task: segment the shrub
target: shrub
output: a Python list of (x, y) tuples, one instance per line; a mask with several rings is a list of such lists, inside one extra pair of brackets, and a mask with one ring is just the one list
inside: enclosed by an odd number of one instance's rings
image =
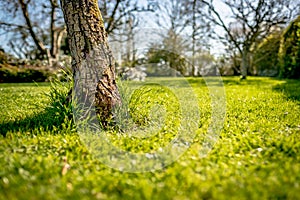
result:
[(46, 69), (42, 68), (32, 67), (28, 66), (25, 68), (21, 68), (7, 64), (0, 64), (0, 83), (7, 82), (5, 83), (28, 82), (42, 82), (47, 81), (51, 78), (49, 77), (55, 76), (55, 74)]

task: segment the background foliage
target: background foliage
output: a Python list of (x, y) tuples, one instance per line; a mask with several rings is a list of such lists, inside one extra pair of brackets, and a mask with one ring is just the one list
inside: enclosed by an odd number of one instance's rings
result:
[(300, 78), (300, 16), (296, 19), (287, 27), (282, 36), (280, 50), (279, 58), (280, 60), (281, 69), (280, 73), (282, 77), (289, 78)]

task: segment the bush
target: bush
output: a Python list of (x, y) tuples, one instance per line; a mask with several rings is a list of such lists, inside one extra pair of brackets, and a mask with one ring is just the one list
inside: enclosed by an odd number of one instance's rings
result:
[(11, 55), (6, 53), (0, 48), (0, 83), (7, 83), (30, 82), (42, 82), (54, 80), (56, 77), (61, 81), (68, 81), (68, 74), (71, 70), (70, 67), (71, 61), (69, 56), (61, 56), (59, 61), (53, 62), (51, 66), (46, 60), (40, 60), (18, 59)]
[(55, 74), (45, 69), (41, 68), (40, 69), (28, 66), (25, 68), (21, 68), (7, 64), (0, 64), (0, 83), (4, 83), (4, 82), (8, 83), (25, 82), (44, 82), (49, 80), (49, 78), (55, 76)]
[(0, 49), (0, 64), (3, 63), (7, 63), (8, 59), (8, 55), (4, 53), (4, 51)]

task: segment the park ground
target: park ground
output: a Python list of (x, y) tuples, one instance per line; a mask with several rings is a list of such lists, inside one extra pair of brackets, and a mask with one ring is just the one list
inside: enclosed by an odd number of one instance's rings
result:
[[(81, 140), (70, 117), (70, 108), (62, 103), (64, 88), (60, 89), (57, 85), (51, 87), (49, 83), (0, 84), (0, 199), (156, 199), (300, 199), (300, 80), (285, 80), (273, 78), (250, 77), (244, 81), (239, 81), (239, 77), (224, 77), (222, 84), (213, 84), (209, 89), (201, 78), (187, 78), (196, 95), (200, 112), (200, 121), (189, 148), (180, 158), (173, 163), (159, 170), (140, 173), (129, 173), (108, 167), (93, 156)], [(202, 145), (212, 120), (212, 97), (209, 90), (219, 88), (225, 89), (226, 112), (222, 129), (215, 144), (206, 156), (200, 156)], [(153, 137), (143, 141), (126, 135), (126, 130), (119, 133), (114, 130), (108, 130), (110, 138), (123, 149), (140, 152), (146, 152), (168, 142), (175, 136), (170, 134), (157, 140)], [(141, 111), (145, 106), (142, 98), (140, 107), (137, 100), (135, 105), (136, 111), (134, 115), (137, 121), (140, 116), (147, 115), (147, 111)], [(172, 123), (176, 123), (177, 118), (171, 122), (171, 118), (166, 117), (163, 133), (174, 132)], [(175, 102), (171, 101), (163, 105), (167, 105), (167, 111), (172, 112), (172, 107), (179, 107)], [(181, 93), (187, 88), (179, 88)], [(212, 77), (210, 83), (215, 82)], [(147, 123), (143, 121), (138, 123)]]

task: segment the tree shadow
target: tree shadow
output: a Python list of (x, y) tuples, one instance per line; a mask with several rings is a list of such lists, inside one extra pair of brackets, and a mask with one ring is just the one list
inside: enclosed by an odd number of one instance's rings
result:
[(275, 91), (283, 93), (288, 99), (296, 101), (300, 104), (300, 80), (290, 79), (285, 79), (283, 83), (276, 85), (273, 88)]
[(71, 108), (71, 104), (67, 104), (63, 105), (58, 102), (53, 102), (48, 106), (41, 112), (31, 116), (29, 116), (23, 119), (14, 121), (4, 121), (0, 122), (0, 135), (6, 137), (8, 132), (19, 133), (17, 132), (24, 133), (30, 133), (34, 130), (45, 131), (50, 131), (60, 129), (64, 126), (69, 126), (69, 127), (73, 125), (72, 118)]
[(240, 78), (236, 76), (226, 76), (220, 77), (214, 76), (210, 76), (208, 77), (194, 77), (196, 78), (191, 77), (187, 79), (190, 84), (192, 85), (196, 85), (196, 84), (200, 85), (204, 85), (204, 86), (209, 84), (211, 86), (222, 86), (220, 87), (227, 86), (232, 86), (230, 85), (237, 86), (244, 86), (242, 85), (257, 86), (262, 85), (269, 84), (275, 80), (277, 80), (277, 78), (269, 77), (271, 78), (261, 77), (250, 77), (244, 80), (240, 80)]

